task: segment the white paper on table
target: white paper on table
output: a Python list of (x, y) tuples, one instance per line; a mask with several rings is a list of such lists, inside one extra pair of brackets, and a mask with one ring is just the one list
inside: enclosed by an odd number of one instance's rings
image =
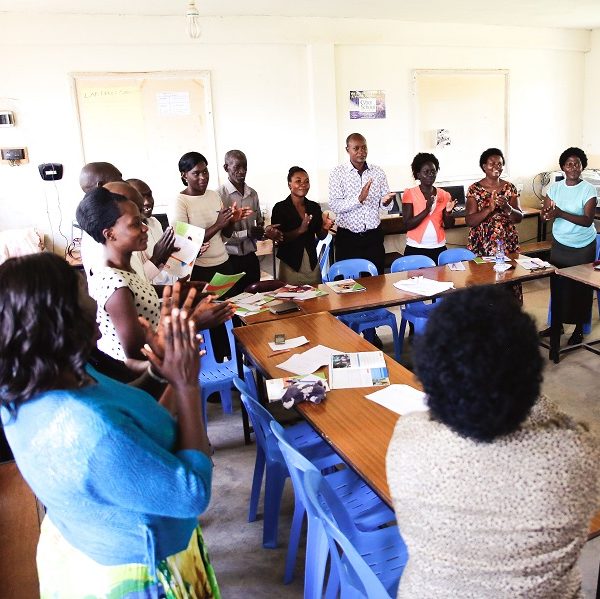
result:
[(452, 271), (465, 271), (466, 267), (463, 263), (459, 261), (460, 262), (450, 263), (447, 264), (448, 268)]
[(425, 400), (426, 395), (425, 393), (407, 385), (397, 384), (393, 384), (389, 386), (370, 394), (366, 395), (367, 398), (392, 411), (401, 415), (405, 415), (414, 412), (419, 412), (428, 410)]
[(285, 361), (277, 365), (278, 368), (300, 375), (313, 373), (322, 367), (329, 364), (330, 356), (334, 354), (339, 354), (344, 352), (321, 345), (319, 345), (300, 354), (295, 354)]
[(516, 259), (516, 262), (522, 267), (528, 270), (538, 270), (548, 268), (552, 268), (552, 265), (550, 263), (538, 258), (532, 257), (534, 258), (522, 258)]
[(454, 288), (454, 283), (433, 280), (425, 277), (418, 276), (403, 280), (398, 281), (393, 284), (399, 290), (426, 296), (432, 296)]
[(268, 343), (271, 349), (271, 350), (275, 351), (287, 349), (292, 349), (303, 345), (309, 343), (308, 339), (304, 336), (288, 339), (282, 344), (277, 344), (273, 342)]
[(503, 263), (494, 265), (494, 271), (498, 272), (500, 273), (505, 272), (512, 268), (512, 265), (508, 262), (509, 263), (505, 262)]

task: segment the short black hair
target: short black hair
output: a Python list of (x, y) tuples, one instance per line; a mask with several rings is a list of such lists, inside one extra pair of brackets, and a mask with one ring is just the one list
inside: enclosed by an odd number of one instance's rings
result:
[(208, 167), (208, 162), (204, 155), (198, 152), (193, 151), (183, 154), (179, 160), (178, 164), (178, 168), (181, 175), (181, 179), (184, 185), (187, 185), (187, 182), (184, 177), (183, 174), (193, 169), (198, 163), (204, 162)]
[(438, 172), (440, 169), (439, 162), (435, 155), (428, 153), (418, 153), (414, 158), (411, 164), (411, 168), (414, 180), (418, 178), (417, 174), (422, 168), (426, 163), (430, 162), (434, 164)]
[(111, 192), (103, 187), (99, 187), (93, 189), (85, 195), (79, 204), (76, 211), (76, 219), (82, 229), (96, 241), (105, 245), (106, 241), (103, 234), (103, 230), (112, 227), (121, 215), (121, 211), (119, 207), (119, 203), (129, 201), (125, 196)]
[(361, 139), (365, 141), (366, 143), (366, 138), (362, 134), (355, 132), (347, 136), (346, 141), (346, 148), (347, 148), (352, 138), (353, 139)]
[(290, 183), (293, 176), (295, 174), (299, 172), (307, 173), (305, 169), (301, 167), (297, 166), (291, 166), (288, 172), (287, 179), (288, 183)]
[(574, 156), (580, 159), (583, 169), (587, 168), (588, 161), (587, 157), (584, 151), (577, 147), (570, 147), (561, 153), (559, 160), (559, 165), (562, 170), (564, 166), (569, 157)]
[(74, 374), (77, 382), (82, 383), (86, 380), (85, 366), (93, 344), (95, 329), (95, 316), (84, 313), (79, 304), (79, 274), (60, 257), (48, 252), (9, 259), (0, 266), (0, 402), (14, 415), (21, 404), (40, 392), (53, 388), (60, 375), (67, 371)]
[(539, 395), (542, 381), (543, 361), (539, 351), (537, 331), (533, 319), (524, 312), (512, 293), (500, 285), (475, 287), (447, 295), (430, 313), (424, 335), (416, 340), (414, 361), (417, 375), (423, 386), (432, 418), (441, 422), (460, 435), (474, 440), (488, 442), (500, 436), (514, 432), (525, 419)]
[(501, 150), (497, 148), (487, 148), (481, 155), (479, 161), (480, 168), (483, 170), (483, 166), (491, 156), (496, 156), (496, 155), (501, 157), (505, 164), (505, 159), (503, 154)]

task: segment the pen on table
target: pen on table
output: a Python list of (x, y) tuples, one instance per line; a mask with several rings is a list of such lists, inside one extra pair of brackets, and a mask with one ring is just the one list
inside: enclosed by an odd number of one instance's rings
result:
[(283, 350), (278, 350), (271, 354), (267, 355), (267, 358), (273, 357), (283, 353), (289, 352), (291, 350), (289, 349), (281, 349)]

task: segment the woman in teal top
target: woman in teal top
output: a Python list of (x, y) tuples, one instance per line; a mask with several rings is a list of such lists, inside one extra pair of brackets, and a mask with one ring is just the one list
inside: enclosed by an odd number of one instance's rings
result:
[(175, 310), (162, 322), (163, 336), (145, 354), (158, 374), (171, 382), (167, 390), (175, 404), (176, 419), (159, 403), (146, 393), (103, 376), (85, 364), (98, 335), (94, 306), (76, 272), (55, 254), (45, 253), (10, 259), (0, 266), (0, 419), (22, 475), (47, 509), (38, 545), (37, 560), (41, 597), (98, 597), (116, 599), (219, 597), (219, 590), (205, 550), (197, 518), (209, 506), (212, 468), (202, 415), (198, 384), (199, 356), (194, 325), (183, 311)]
[[(582, 171), (587, 165), (587, 156), (580, 148), (570, 147), (560, 155), (559, 164), (566, 178), (555, 183), (547, 191), (542, 216), (546, 221), (554, 219), (552, 232), (553, 240), (550, 260), (552, 264), (560, 268), (593, 262), (596, 257), (596, 231), (593, 223), (597, 200), (595, 187), (580, 178)], [(568, 323), (577, 325), (567, 343), (571, 346), (583, 341), (583, 323), (590, 321), (593, 296), (593, 291), (590, 287), (561, 277), (552, 293), (561, 293), (561, 323)], [(548, 337), (550, 329), (546, 329), (540, 335)]]

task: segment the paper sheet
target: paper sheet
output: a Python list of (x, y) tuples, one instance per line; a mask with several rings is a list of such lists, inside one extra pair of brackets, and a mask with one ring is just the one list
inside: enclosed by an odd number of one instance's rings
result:
[(370, 394), (366, 395), (367, 398), (392, 411), (401, 415), (405, 415), (413, 412), (428, 411), (425, 401), (425, 393), (407, 385), (394, 384)]
[(299, 354), (295, 354), (285, 361), (277, 365), (278, 368), (300, 375), (313, 373), (320, 368), (329, 364), (330, 356), (334, 354), (339, 354), (344, 352), (321, 345), (319, 345)]
[(454, 288), (454, 283), (450, 282), (443, 282), (430, 279), (420, 276), (398, 281), (393, 284), (396, 288), (400, 290), (425, 296), (432, 296)]
[(522, 258), (516, 259), (516, 262), (522, 267), (528, 270), (542, 270), (546, 268), (552, 268), (552, 265), (550, 263), (538, 258), (532, 257), (534, 258)]
[(456, 262), (454, 263), (449, 263), (447, 264), (448, 268), (452, 271), (464, 271), (466, 270), (466, 266), (461, 262)]
[(277, 344), (273, 342), (268, 343), (272, 351), (276, 351), (288, 349), (292, 349), (303, 345), (309, 343), (308, 339), (304, 336), (288, 339), (282, 344)]

